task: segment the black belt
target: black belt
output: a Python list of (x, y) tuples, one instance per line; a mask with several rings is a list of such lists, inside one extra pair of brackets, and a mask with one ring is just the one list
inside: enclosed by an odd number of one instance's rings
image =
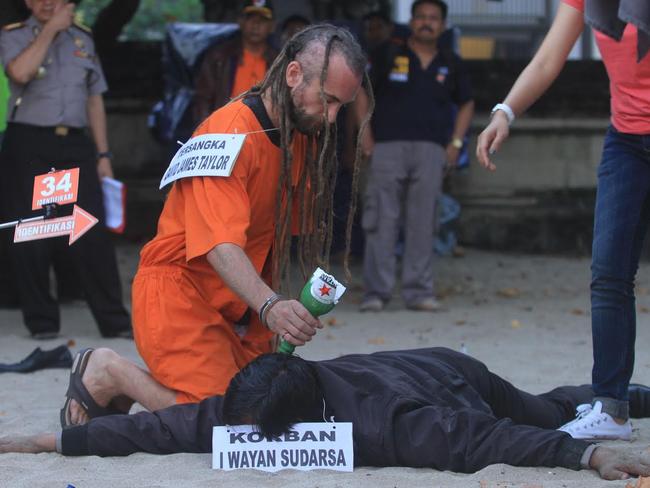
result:
[(23, 129), (28, 129), (37, 131), (42, 132), (53, 133), (58, 136), (64, 137), (69, 135), (78, 134), (83, 134), (85, 130), (84, 128), (65, 126), (66, 125), (46, 126), (41, 126), (29, 124), (14, 122), (10, 122), (9, 125), (17, 126)]

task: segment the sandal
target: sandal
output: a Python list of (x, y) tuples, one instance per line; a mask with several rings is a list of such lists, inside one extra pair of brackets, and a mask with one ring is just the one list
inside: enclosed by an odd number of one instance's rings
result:
[(71, 369), (69, 382), (64, 405), (60, 412), (61, 427), (65, 429), (76, 426), (71, 422), (70, 407), (73, 398), (83, 408), (91, 419), (103, 416), (128, 413), (115, 407), (110, 404), (106, 407), (100, 407), (92, 397), (83, 383), (82, 378), (91, 355), (94, 349), (88, 348), (81, 351), (76, 355)]

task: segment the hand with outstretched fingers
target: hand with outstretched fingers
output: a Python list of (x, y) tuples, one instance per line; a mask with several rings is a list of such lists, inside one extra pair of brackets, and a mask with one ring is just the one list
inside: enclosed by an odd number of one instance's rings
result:
[(31, 453), (52, 452), (56, 450), (56, 435), (47, 433), (49, 434), (43, 434), (23, 436), (10, 436), (0, 437), (0, 453)]
[(592, 454), (590, 461), (590, 467), (598, 472), (603, 479), (610, 480), (623, 480), (638, 476), (650, 476), (650, 453), (648, 449), (642, 450), (626, 450), (613, 448), (597, 447)]
[(508, 120), (504, 112), (499, 110), (494, 113), (490, 122), (486, 128), (481, 132), (478, 138), (476, 150), (476, 155), (479, 162), (482, 166), (491, 171), (495, 171), (496, 167), (490, 159), (490, 155), (494, 154), (498, 151), (502, 144), (509, 135), (509, 127)]

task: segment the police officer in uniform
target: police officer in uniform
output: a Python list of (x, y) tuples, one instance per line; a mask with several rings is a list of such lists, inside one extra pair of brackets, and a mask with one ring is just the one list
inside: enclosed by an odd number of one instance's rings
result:
[[(0, 34), (0, 61), (5, 67), (11, 86), (8, 125), (0, 157), (5, 215), (9, 219), (26, 218), (43, 212), (30, 210), (34, 177), (52, 169), (81, 168), (77, 204), (101, 221), (72, 246), (71, 252), (75, 268), (93, 315), (103, 337), (132, 337), (130, 318), (122, 302), (121, 288), (113, 246), (103, 224), (104, 216), (100, 178), (113, 175), (106, 133), (106, 121), (102, 95), (107, 87), (88, 29), (73, 22), (74, 5), (64, 0), (25, 0), (32, 14), (25, 22), (6, 26)], [(58, 302), (49, 293), (49, 275), (51, 262), (56, 249), (56, 239), (46, 239), (12, 245), (10, 250), (14, 273), (25, 324), (34, 338), (47, 338), (57, 336), (60, 326)], [(72, 213), (72, 204), (59, 208), (59, 216)], [(91, 139), (86, 132), (88, 126)]]

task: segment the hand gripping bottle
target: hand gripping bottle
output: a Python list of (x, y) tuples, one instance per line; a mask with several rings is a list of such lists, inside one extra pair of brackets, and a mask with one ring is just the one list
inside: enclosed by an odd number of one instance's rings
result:
[[(327, 313), (333, 309), (347, 288), (337, 281), (333, 276), (326, 273), (318, 267), (311, 277), (304, 286), (300, 294), (299, 301), (314, 317), (318, 317)], [(296, 346), (282, 339), (278, 348), (278, 352), (289, 354), (293, 353)]]

